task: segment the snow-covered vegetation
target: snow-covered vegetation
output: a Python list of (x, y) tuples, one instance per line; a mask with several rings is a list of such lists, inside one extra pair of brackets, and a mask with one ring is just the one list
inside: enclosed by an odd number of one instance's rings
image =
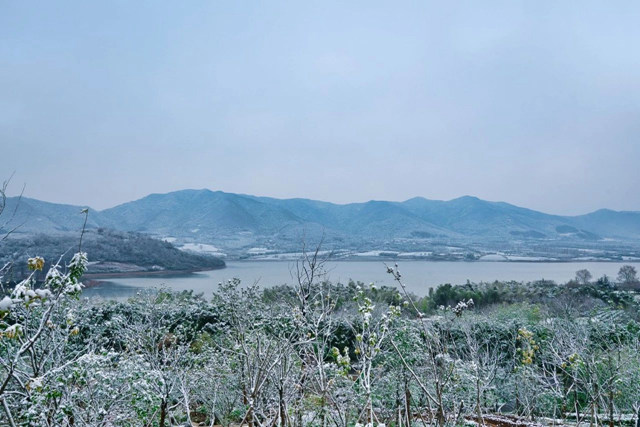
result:
[[(406, 292), (398, 266), (389, 266), (387, 272), (395, 278), (398, 288), (378, 288), (360, 283), (333, 284), (325, 278), (320, 252), (304, 253), (295, 268), (296, 286), (261, 289), (234, 281), (219, 284), (217, 291), (208, 296), (159, 290), (142, 294), (123, 302), (79, 299), (88, 257), (80, 251), (67, 264), (56, 263), (44, 274), (45, 259), (34, 257), (26, 261), (32, 275), (0, 296), (0, 425), (162, 426), (175, 425), (323, 426), (457, 424), (508, 421), (514, 417), (531, 422), (552, 419), (559, 423), (618, 423), (635, 419), (640, 405), (640, 312), (631, 290), (621, 290), (607, 280), (563, 285), (542, 281), (526, 287), (515, 282), (457, 286), (443, 285), (421, 299)], [(633, 282), (636, 273), (627, 267), (618, 279)], [(41, 286), (34, 280), (44, 275)]]
[[(173, 244), (138, 233), (117, 231), (99, 228), (95, 230), (87, 230), (84, 235), (83, 246), (87, 252), (92, 254), (92, 262), (88, 267), (87, 274), (96, 274), (130, 272), (203, 270), (221, 268), (225, 266), (224, 261), (212, 254), (203, 252), (199, 253), (179, 250)], [(14, 260), (24, 258), (36, 253), (48, 262), (55, 262), (59, 256), (70, 248), (77, 247), (78, 233), (68, 233), (56, 235), (37, 234), (32, 236), (19, 236), (13, 235), (3, 241), (0, 253), (0, 264), (10, 263)], [(8, 275), (15, 279), (21, 279), (29, 275), (29, 271), (24, 263), (15, 263)], [(69, 251), (61, 260), (68, 262), (72, 255)]]

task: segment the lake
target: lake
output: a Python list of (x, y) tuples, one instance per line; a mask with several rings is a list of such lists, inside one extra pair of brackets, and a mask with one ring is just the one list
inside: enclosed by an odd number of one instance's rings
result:
[[(532, 281), (542, 279), (553, 280), (559, 283), (563, 283), (573, 278), (577, 270), (588, 269), (595, 279), (605, 274), (614, 280), (620, 267), (630, 262), (573, 262), (559, 263), (537, 262), (464, 262), (402, 261), (398, 266), (409, 291), (419, 295), (426, 295), (429, 289), (443, 283), (462, 284), (468, 280), (472, 282), (503, 280)], [(237, 277), (245, 284), (257, 282), (261, 286), (267, 287), (277, 285), (294, 283), (291, 272), (295, 264), (289, 261), (229, 261), (225, 269), (201, 272), (191, 274), (167, 277), (156, 276), (106, 279), (96, 286), (85, 289), (83, 295), (87, 297), (125, 298), (134, 294), (141, 289), (163, 286), (177, 291), (190, 290), (208, 295), (217, 289), (217, 283)], [(393, 281), (381, 261), (335, 261), (327, 265), (328, 277), (331, 281), (347, 283), (350, 279), (380, 285), (394, 285)]]

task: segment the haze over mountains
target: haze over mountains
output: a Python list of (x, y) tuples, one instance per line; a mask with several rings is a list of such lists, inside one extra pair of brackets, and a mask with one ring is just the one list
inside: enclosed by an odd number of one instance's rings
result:
[[(90, 210), (88, 227), (141, 232), (175, 241), (179, 244), (196, 243), (213, 245), (221, 251), (241, 255), (247, 251), (262, 252), (295, 251), (300, 248), (302, 240), (315, 241), (324, 236), (325, 243), (333, 249), (419, 251), (429, 251), (436, 247), (452, 246), (460, 252), (487, 253), (518, 248), (515, 253), (531, 255), (543, 251), (542, 246), (555, 249), (580, 248), (593, 252), (594, 248), (625, 253), (640, 246), (640, 212), (618, 212), (605, 209), (579, 216), (565, 216), (551, 215), (501, 202), (490, 202), (467, 196), (447, 201), (430, 200), (418, 197), (402, 202), (374, 201), (342, 205), (306, 199), (279, 199), (205, 190), (184, 190), (163, 194), (155, 194), (102, 211)], [(79, 231), (84, 218), (78, 213), (82, 207), (50, 203), (28, 198), (9, 198), (6, 211), (15, 213), (11, 225), (20, 225), (18, 232), (25, 234), (41, 233), (52, 234)]]

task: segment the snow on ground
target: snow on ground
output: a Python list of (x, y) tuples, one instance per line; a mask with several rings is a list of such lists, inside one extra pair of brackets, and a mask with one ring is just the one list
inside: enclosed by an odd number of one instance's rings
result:
[(227, 255), (221, 251), (216, 247), (212, 245), (207, 244), (195, 243), (187, 243), (180, 247), (181, 250), (191, 252), (199, 253), (221, 257), (226, 257)]
[(271, 254), (277, 252), (274, 250), (270, 250), (266, 248), (262, 247), (256, 247), (248, 249), (247, 252), (248, 255), (260, 255)]
[(506, 258), (510, 261), (554, 261), (557, 259), (555, 258), (546, 257), (524, 256), (506, 256)]
[(354, 256), (363, 257), (368, 257), (381, 256), (381, 254), (387, 255), (396, 256), (400, 253), (399, 252), (393, 251), (378, 250), (374, 250), (374, 251), (361, 252), (353, 254)]
[(398, 254), (398, 257), (428, 257), (432, 255), (434, 253), (429, 251), (430, 252), (403, 252)]
[[(250, 258), (253, 260), (298, 260), (303, 256), (303, 252), (276, 253), (273, 253), (276, 251), (269, 251), (269, 253), (257, 253)], [(319, 251), (317, 256), (323, 257), (331, 254), (334, 255), (333, 251)], [(309, 253), (306, 255), (310, 255)]]
[(598, 249), (578, 249), (579, 252), (589, 253), (596, 254), (602, 254), (606, 251)]
[(188, 243), (180, 247), (184, 250), (187, 250), (199, 252), (220, 252), (220, 250), (216, 247), (212, 245), (207, 244), (195, 243)]
[(505, 256), (500, 254), (486, 254), (488, 255), (484, 255), (479, 258), (479, 261), (504, 261), (509, 259)]

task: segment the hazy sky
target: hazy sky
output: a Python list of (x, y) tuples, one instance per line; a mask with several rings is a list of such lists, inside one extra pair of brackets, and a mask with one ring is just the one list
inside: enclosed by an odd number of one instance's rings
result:
[(155, 192), (201, 188), (279, 197), (305, 197), (337, 202), (363, 201), (371, 199), (401, 200), (416, 196), (446, 200), (468, 194), (491, 200), (501, 200), (551, 213), (574, 214), (601, 208), (640, 210), (640, 1), (503, 1), (436, 2), (370, 1), (171, 1), (33, 2), (0, 0), (0, 179), (15, 171), (13, 190), (26, 183), (28, 197), (105, 208)]

